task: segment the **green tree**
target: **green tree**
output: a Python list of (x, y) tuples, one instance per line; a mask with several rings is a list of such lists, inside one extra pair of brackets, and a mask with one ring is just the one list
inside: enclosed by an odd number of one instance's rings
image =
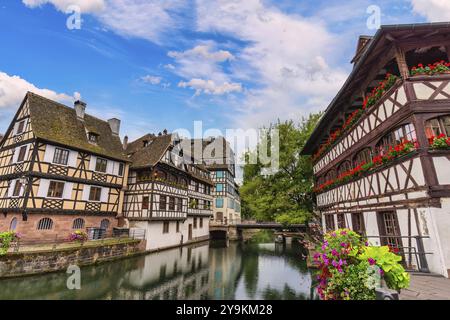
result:
[[(279, 170), (273, 175), (262, 175), (265, 166), (258, 162), (254, 164), (246, 164), (243, 169), (243, 185), (240, 189), (242, 201), (242, 213), (244, 217), (265, 221), (277, 221), (284, 224), (303, 223), (309, 221), (312, 217), (314, 205), (314, 196), (312, 191), (313, 181), (313, 174), (311, 156), (300, 156), (300, 152), (311, 134), (322, 114), (312, 114), (307, 118), (302, 118), (298, 126), (292, 121), (278, 122), (267, 130), (277, 129), (279, 133)], [(263, 138), (260, 143), (266, 143), (268, 138)], [(254, 154), (248, 153), (245, 157), (249, 158)]]

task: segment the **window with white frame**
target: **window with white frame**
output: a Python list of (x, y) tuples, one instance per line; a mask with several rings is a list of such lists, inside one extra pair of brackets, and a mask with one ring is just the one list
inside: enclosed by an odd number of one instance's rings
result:
[(107, 169), (107, 160), (102, 158), (97, 158), (96, 163), (95, 171), (99, 172), (106, 173)]
[(69, 156), (69, 151), (65, 149), (57, 148), (55, 148), (54, 158), (53, 159), (53, 163), (63, 165), (67, 165)]
[(22, 184), (20, 180), (16, 180), (15, 182), (13, 191), (12, 196), (15, 197), (19, 197), (21, 195), (22, 191)]
[(48, 190), (47, 197), (52, 198), (62, 198), (63, 196), (65, 182), (55, 181), (50, 181)]
[(18, 135), (23, 133), (25, 128), (25, 124), (26, 120), (23, 120), (19, 122), (17, 126), (16, 135)]
[(26, 156), (27, 146), (21, 146), (19, 150), (18, 159), (17, 157), (17, 162), (22, 162), (24, 161)]
[(99, 202), (101, 200), (101, 196), (102, 188), (100, 187), (91, 186), (90, 189), (89, 197), (89, 201), (94, 201)]

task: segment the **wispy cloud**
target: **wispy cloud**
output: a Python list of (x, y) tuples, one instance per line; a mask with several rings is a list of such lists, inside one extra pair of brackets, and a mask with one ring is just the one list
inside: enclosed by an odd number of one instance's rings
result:
[(146, 76), (141, 77), (141, 80), (147, 83), (154, 85), (160, 84), (162, 80), (162, 77), (150, 75), (146, 75)]
[(226, 82), (222, 84), (218, 84), (211, 80), (196, 79), (192, 79), (187, 82), (183, 81), (179, 82), (178, 86), (182, 88), (190, 88), (195, 90), (195, 95), (200, 95), (201, 93), (217, 95), (221, 95), (233, 92), (241, 92), (242, 88), (241, 84), (237, 83), (230, 83)]
[(73, 96), (63, 93), (58, 93), (52, 90), (43, 88), (39, 88), (26, 80), (16, 75), (9, 75), (3, 72), (0, 72), (0, 109), (7, 109), (16, 110), (25, 96), (28, 90), (29, 91), (63, 103), (72, 103), (80, 94), (76, 92)]
[(35, 8), (47, 4), (52, 4), (60, 11), (65, 12), (71, 6), (75, 6), (79, 7), (82, 13), (96, 13), (102, 11), (105, 7), (105, 0), (21, 0), (25, 5), (31, 8)]
[(287, 14), (260, 0), (234, 1), (215, 1), (197, 0), (197, 30), (203, 32), (218, 32), (247, 43), (236, 56), (236, 61), (230, 69), (234, 76), (253, 83), (254, 87), (246, 92), (244, 98), (235, 107), (239, 112), (233, 113), (232, 117), (236, 126), (247, 127), (252, 126), (257, 127), (280, 118), (292, 117), (297, 118), (308, 111), (321, 109), (331, 99), (345, 79), (347, 72), (333, 65), (333, 55), (338, 47), (333, 34), (329, 32), (324, 24), (297, 14), (293, 15)]
[(414, 12), (427, 18), (428, 21), (433, 22), (444, 22), (450, 20), (450, 1), (446, 0), (411, 0), (412, 7)]

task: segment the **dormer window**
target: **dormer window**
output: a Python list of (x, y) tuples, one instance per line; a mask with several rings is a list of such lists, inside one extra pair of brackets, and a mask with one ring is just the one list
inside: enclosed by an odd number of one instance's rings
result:
[(146, 147), (150, 145), (148, 144), (150, 144), (148, 140), (144, 140), (143, 143), (143, 147)]
[(94, 144), (98, 143), (98, 134), (91, 132), (89, 132), (88, 135), (88, 139), (90, 143), (94, 143)]

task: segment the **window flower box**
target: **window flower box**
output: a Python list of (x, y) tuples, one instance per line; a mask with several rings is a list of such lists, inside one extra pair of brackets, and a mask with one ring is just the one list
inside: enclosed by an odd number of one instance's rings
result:
[(430, 148), (433, 150), (450, 150), (450, 137), (448, 137), (444, 134), (440, 134), (440, 135), (436, 137), (434, 136), (429, 138)]
[(350, 170), (343, 173), (335, 179), (328, 181), (314, 189), (314, 193), (321, 193), (347, 183), (356, 179), (368, 172), (371, 172), (381, 167), (388, 165), (394, 161), (412, 153), (419, 147), (417, 141), (412, 141), (404, 140), (404, 141), (394, 146), (390, 146), (388, 151), (384, 153), (378, 155), (372, 158), (370, 162), (366, 163), (362, 163)]
[(328, 151), (335, 145), (339, 138), (352, 129), (356, 123), (360, 120), (364, 114), (366, 109), (368, 109), (373, 106), (384, 97), (389, 90), (397, 83), (398, 77), (391, 74), (387, 74), (385, 79), (380, 83), (378, 87), (374, 88), (370, 94), (366, 97), (363, 103), (363, 107), (355, 111), (349, 115), (341, 128), (331, 133), (326, 143), (320, 146), (319, 150), (314, 154), (312, 158), (313, 162), (315, 161)]
[(450, 62), (440, 61), (433, 64), (430, 64), (426, 66), (422, 64), (420, 64), (416, 66), (411, 69), (410, 73), (412, 77), (419, 76), (432, 76), (442, 74), (450, 74)]

